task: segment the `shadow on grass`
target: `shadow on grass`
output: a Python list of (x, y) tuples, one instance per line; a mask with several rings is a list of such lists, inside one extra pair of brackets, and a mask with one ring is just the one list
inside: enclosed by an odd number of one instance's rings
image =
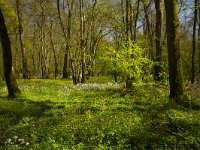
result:
[(29, 99), (26, 99), (22, 97), (20, 98), (14, 98), (0, 97), (1, 104), (0, 107), (0, 114), (3, 115), (9, 115), (9, 114), (13, 116), (13, 115), (17, 117), (16, 118), (20, 119), (22, 117), (27, 116), (31, 116), (38, 117), (42, 116), (42, 115), (45, 110), (52, 108), (51, 107), (55, 104), (51, 102), (36, 102)]
[[(98, 142), (98, 138), (102, 138), (103, 143), (110, 142), (109, 146), (117, 146), (120, 137), (126, 139), (126, 145), (128, 145), (127, 149), (199, 149), (198, 141), (194, 138), (198, 136), (200, 137), (198, 128), (200, 124), (196, 121), (187, 122), (187, 120), (170, 116), (169, 111), (171, 109), (179, 110), (186, 113), (190, 108), (191, 111), (198, 110), (199, 106), (195, 105), (187, 108), (168, 102), (169, 103), (160, 101), (155, 104), (148, 100), (134, 101), (130, 102), (122, 101), (114, 102), (116, 96), (120, 96), (120, 90), (99, 90), (94, 94), (87, 93), (83, 95), (86, 101), (75, 102), (55, 103), (50, 101), (38, 102), (24, 98), (11, 99), (4, 97), (0, 97), (0, 115), (7, 119), (9, 126), (15, 125), (21, 121), (25, 117), (34, 117), (36, 123), (41, 116), (44, 119), (37, 124), (37, 132), (44, 132), (43, 135), (39, 133), (35, 134), (39, 137), (44, 139), (44, 135), (49, 131), (49, 135), (52, 139), (56, 138), (52, 134), (54, 128), (54, 135), (67, 140), (70, 138), (78, 144), (82, 142), (84, 145), (91, 144), (88, 139), (95, 138), (94, 134), (98, 128), (99, 132), (105, 134), (94, 140)], [(133, 112), (141, 118), (141, 122), (137, 125), (128, 124), (131, 126), (126, 128), (131, 130), (131, 134), (128, 135), (123, 133), (123, 123), (120, 119), (116, 120), (111, 117), (107, 117), (106, 115), (116, 113), (114, 112), (122, 113), (122, 119), (124, 118), (128, 123), (128, 119), (124, 114)], [(91, 100), (96, 96), (108, 97), (112, 98), (109, 104), (108, 99), (102, 103), (111, 107), (113, 108), (108, 108), (107, 112), (101, 112), (101, 108), (95, 105), (97, 99)], [(81, 120), (83, 116), (81, 116), (87, 112), (96, 113), (102, 113), (96, 121), (93, 117), (93, 122), (87, 119), (87, 115)], [(0, 135), (4, 135), (0, 137), (0, 146), (4, 145), (3, 141), (8, 137), (5, 136), (6, 126), (0, 126)], [(108, 118), (107, 122), (111, 120), (108, 132), (102, 127), (105, 118)], [(116, 127), (116, 135), (109, 134), (110, 129), (115, 128), (115, 121), (119, 123)], [(64, 132), (70, 132), (69, 135), (74, 134), (76, 131), (78, 135), (72, 138), (64, 133)], [(62, 128), (56, 129), (56, 125), (62, 124), (62, 121), (66, 123)], [(21, 127), (24, 132), (28, 132), (28, 127)], [(65, 119), (67, 115), (71, 115), (68, 123)], [(71, 125), (72, 130), (68, 130), (67, 125)], [(75, 119), (75, 117), (79, 117), (80, 121)], [(4, 121), (0, 119), (0, 124)], [(54, 112), (50, 112), (51, 108)], [(64, 108), (66, 104), (68, 107)], [(118, 105), (114, 106), (117, 102)]]
[(0, 146), (2, 146), (4, 145), (3, 141), (9, 136), (7, 132), (7, 130), (13, 126), (17, 125), (23, 118), (30, 117), (38, 118), (42, 116), (44, 112), (50, 109), (54, 106), (54, 103), (50, 102), (36, 102), (22, 97), (18, 98), (14, 98), (2, 97), (1, 95), (0, 100), (0, 104), (1, 102), (0, 109)]
[(172, 114), (175, 116), (170, 116), (170, 110), (173, 109), (176, 111), (180, 111), (183, 113), (185, 112), (199, 110), (199, 105), (194, 103), (189, 107), (185, 107), (182, 105), (169, 102), (164, 104), (158, 104), (152, 105), (149, 103), (135, 102), (132, 109), (136, 111), (138, 114), (141, 113), (143, 120), (142, 118), (143, 127), (139, 128), (141, 130), (134, 130), (132, 135), (129, 136), (126, 144), (129, 145), (130, 149), (167, 149), (200, 149), (200, 131), (199, 133), (200, 122), (196, 120), (188, 120), (184, 118), (176, 117), (176, 114)]

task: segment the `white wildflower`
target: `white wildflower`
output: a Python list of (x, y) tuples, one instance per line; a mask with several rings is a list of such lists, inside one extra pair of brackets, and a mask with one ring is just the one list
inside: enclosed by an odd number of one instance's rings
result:
[(19, 137), (17, 136), (12, 137), (15, 139), (16, 139)]
[(26, 146), (27, 146), (31, 143), (28, 142), (26, 142)]
[(10, 139), (7, 139), (8, 144), (9, 143), (13, 140), (9, 138)]

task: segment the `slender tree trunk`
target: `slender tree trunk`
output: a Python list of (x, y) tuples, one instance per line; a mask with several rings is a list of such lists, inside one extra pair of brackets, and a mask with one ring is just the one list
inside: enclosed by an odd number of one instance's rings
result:
[(69, 44), (71, 35), (71, 9), (69, 3), (69, 1), (67, 1), (68, 7), (68, 24), (67, 35), (66, 33), (63, 22), (62, 23), (60, 8), (60, 0), (57, 0), (57, 7), (58, 15), (60, 23), (61, 28), (63, 32), (64, 37), (66, 42), (66, 49), (64, 57), (63, 75), (63, 79), (68, 79), (69, 77), (69, 66), (70, 52), (70, 48)]
[(22, 57), (22, 68), (23, 78), (27, 79), (28, 77), (28, 68), (26, 55), (26, 51), (24, 47), (22, 36), (23, 32), (23, 29), (21, 21), (22, 17), (21, 19), (21, 15), (19, 7), (19, 0), (16, 0), (17, 15), (18, 21), (19, 38), (20, 45)]
[(130, 30), (129, 28), (130, 34), (130, 38), (131, 42), (133, 42), (134, 36), (134, 25), (133, 27), (134, 23), (134, 10), (132, 5), (130, 2), (129, 7), (129, 26)]
[(166, 20), (167, 38), (168, 58), (169, 70), (169, 74), (170, 94), (170, 98), (173, 99), (178, 102), (179, 102), (185, 99), (183, 75), (181, 57), (180, 50), (180, 46), (179, 27), (178, 8), (178, 0), (165, 0)]
[(137, 24), (138, 17), (139, 15), (140, 1), (141, 0), (138, 0), (137, 3), (137, 9), (135, 17), (134, 26), (134, 32), (133, 30), (134, 34), (133, 32), (134, 36), (133, 39), (135, 42), (136, 38)]
[(121, 0), (121, 12), (122, 20), (123, 24), (126, 24), (125, 13), (124, 9), (125, 11), (124, 6), (124, 0)]
[(147, 2), (144, 0), (142, 0), (143, 4), (145, 17), (146, 23), (146, 29), (149, 41), (148, 40), (149, 44), (149, 56), (151, 60), (154, 60), (154, 52), (153, 54), (154, 40), (152, 31), (151, 24), (149, 14), (149, 10), (148, 12), (150, 5), (150, 1), (148, 5)]
[(17, 67), (17, 59), (18, 57), (17, 56), (19, 48), (18, 45), (18, 31), (16, 31), (15, 38), (15, 46), (16, 44), (15, 48), (14, 59), (14, 64), (13, 65), (16, 70)]
[(98, 47), (100, 36), (102, 32), (102, 30), (101, 30), (97, 33), (96, 27), (97, 25), (95, 10), (95, 9), (97, 5), (97, 0), (94, 0), (93, 7), (92, 5), (91, 17), (91, 21), (89, 22), (89, 26), (90, 24), (88, 31), (87, 29), (88, 33), (87, 32), (89, 38), (90, 37), (88, 41), (89, 41), (88, 48), (85, 49), (89, 49), (86, 54), (87, 58), (86, 56), (86, 68), (87, 72), (86, 79), (89, 79), (91, 75), (92, 76), (93, 76), (95, 71), (95, 66), (96, 52)]
[[(129, 19), (130, 13), (130, 0), (126, 0), (126, 12), (125, 10), (126, 14), (126, 18), (125, 16), (126, 20), (126, 25), (125, 23), (126, 27), (126, 45), (128, 50), (130, 38), (130, 17)], [(131, 89), (132, 87), (132, 81), (131, 77), (127, 77), (126, 82), (126, 87), (127, 89)]]
[[(115, 37), (116, 45), (116, 50), (118, 53), (120, 45), (120, 44), (119, 40), (120, 41), (116, 30), (116, 36), (115, 34), (116, 39)], [(116, 83), (118, 81), (118, 77), (117, 70), (115, 70), (113, 73), (114, 79)], [(114, 67), (116, 68), (116, 62), (114, 62)], [(115, 53), (114, 58), (116, 58), (116, 54)]]
[[(66, 48), (66, 54), (68, 54), (64, 57), (69, 57), (69, 60), (68, 61), (71, 68), (72, 74), (72, 76), (73, 84), (77, 84), (78, 82), (77, 69), (76, 65), (76, 61), (72, 58), (71, 49), (71, 37), (72, 21), (72, 13), (74, 6), (74, 1), (72, 0), (71, 1), (69, 0), (65, 1), (67, 2), (68, 8), (68, 19), (67, 30), (66, 43), (67, 41), (66, 45), (67, 43)], [(69, 77), (69, 74), (68, 75)]]
[(42, 73), (42, 78), (45, 79), (46, 77), (46, 68), (47, 70), (46, 66), (45, 51), (45, 35), (43, 34), (45, 34), (43, 30), (43, 26), (41, 26), (41, 45), (40, 49), (41, 59), (41, 67), (42, 71), (41, 69)]
[(198, 80), (200, 83), (200, 0), (198, 0), (198, 21), (199, 19), (198, 24)]
[(81, 83), (84, 83), (86, 79), (85, 72), (86, 65), (85, 60), (85, 42), (84, 37), (85, 25), (84, 21), (85, 23), (84, 15), (83, 6), (84, 8), (83, 0), (79, 0), (80, 6), (80, 43), (81, 59), (81, 66), (82, 74)]
[[(64, 59), (63, 72), (63, 79), (68, 79), (69, 77), (68, 71), (68, 67), (69, 63), (68, 65), (69, 60), (69, 57), (67, 51), (64, 55)], [(67, 46), (66, 49), (68, 49)]]
[(53, 23), (51, 23), (51, 27), (49, 32), (50, 36), (50, 41), (53, 52), (54, 62), (54, 67), (55, 65), (54, 70), (54, 78), (56, 79), (58, 75), (58, 63), (57, 59), (56, 52), (53, 40), (52, 35), (53, 27)]
[(45, 15), (44, 4), (40, 3), (41, 11), (41, 17), (40, 32), (40, 40), (41, 42), (39, 55), (40, 55), (41, 72), (41, 75), (43, 79), (48, 78), (48, 72), (47, 74), (48, 69), (47, 62), (47, 57), (48, 53), (46, 49), (46, 37), (44, 29), (45, 21)]
[[(154, 0), (156, 11), (156, 63), (160, 63), (161, 61), (162, 45), (161, 39), (162, 33), (162, 0)], [(155, 81), (159, 81), (160, 80), (161, 66), (159, 64), (155, 64), (154, 69), (154, 77)]]
[(196, 33), (197, 19), (197, 10), (198, 8), (197, 7), (198, 3), (197, 5), (197, 0), (195, 0), (194, 3), (194, 16), (193, 31), (193, 35), (192, 50), (192, 65), (191, 80), (192, 85), (193, 84), (195, 79), (195, 58), (196, 44)]
[(129, 11), (130, 7), (130, 0), (126, 0), (126, 12), (125, 10), (126, 14), (126, 18), (125, 16), (126, 20), (126, 41), (128, 42), (130, 38), (130, 24), (129, 17), (130, 9)]
[(34, 33), (32, 39), (32, 45), (33, 49), (32, 54), (32, 59), (33, 73), (32, 75), (35, 75), (33, 76), (37, 75), (37, 71), (39, 68), (40, 67), (37, 68), (36, 64), (37, 66), (37, 59), (35, 57), (35, 52), (36, 46), (35, 45), (36, 41), (35, 43), (36, 34), (35, 23), (34, 24), (34, 28), (33, 26), (34, 30)]
[(0, 10), (0, 37), (3, 49), (3, 57), (4, 69), (4, 73), (6, 81), (9, 97), (15, 97), (20, 95), (21, 93), (18, 87), (14, 70), (12, 66), (12, 59), (11, 46), (9, 38), (7, 29), (5, 23), (3, 15), (1, 9)]

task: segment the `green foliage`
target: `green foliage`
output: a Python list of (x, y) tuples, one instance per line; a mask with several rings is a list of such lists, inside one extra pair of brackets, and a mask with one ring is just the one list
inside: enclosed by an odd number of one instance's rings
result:
[(109, 70), (111, 74), (116, 73), (116, 74), (124, 79), (128, 78), (126, 77), (133, 78), (135, 82), (139, 82), (143, 79), (148, 77), (150, 74), (153, 63), (147, 58), (144, 56), (145, 49), (143, 49), (135, 43), (134, 45), (132, 41), (128, 41), (130, 42), (123, 42), (119, 48), (120, 49), (117, 49), (113, 47), (109, 47), (108, 49), (110, 53), (105, 58), (104, 56), (104, 61), (106, 61), (107, 65), (108, 67), (109, 65)]
[(7, 26), (8, 29), (10, 30), (14, 30), (16, 29), (18, 24), (17, 22), (18, 22), (16, 13), (13, 7), (4, 0), (0, 0), (0, 9), (2, 10)]
[(161, 85), (136, 85), (134, 92), (128, 94), (124, 97), (120, 97), (122, 85), (108, 81), (109, 79), (98, 77), (100, 78), (93, 78), (86, 84), (72, 85), (72, 81), (58, 80), (19, 80), (19, 84), (24, 96), (16, 99), (10, 99), (6, 98), (6, 88), (2, 83), (0, 102), (0, 150), (28, 149), (39, 150), (37, 149), (54, 150), (60, 149), (64, 150), (111, 149), (115, 149), (119, 150), (124, 149), (200, 149), (200, 135), (199, 129), (200, 121), (200, 117), (199, 107), (185, 108), (181, 106), (177, 106), (168, 102), (168, 87)]

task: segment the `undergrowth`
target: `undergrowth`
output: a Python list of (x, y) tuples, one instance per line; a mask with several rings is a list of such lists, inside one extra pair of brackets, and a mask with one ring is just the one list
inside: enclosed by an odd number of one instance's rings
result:
[(187, 108), (168, 101), (168, 87), (154, 84), (150, 85), (141, 85), (135, 86), (134, 90), (122, 97), (120, 96), (124, 86), (113, 82), (109, 82), (105, 79), (102, 81), (95, 79), (88, 81), (88, 83), (80, 85), (72, 85), (71, 81), (59, 80), (42, 80), (36, 79), (34, 80), (19, 80), (19, 86), (24, 96), (14, 99), (10, 99), (6, 97), (7, 92), (5, 85), (1, 83), (0, 94), (0, 150), (14, 149), (31, 150), (72, 150), (78, 149), (82, 150), (95, 149), (151, 149), (200, 149), (200, 114), (198, 101), (200, 100), (197, 95), (190, 93), (190, 100), (197, 106)]

